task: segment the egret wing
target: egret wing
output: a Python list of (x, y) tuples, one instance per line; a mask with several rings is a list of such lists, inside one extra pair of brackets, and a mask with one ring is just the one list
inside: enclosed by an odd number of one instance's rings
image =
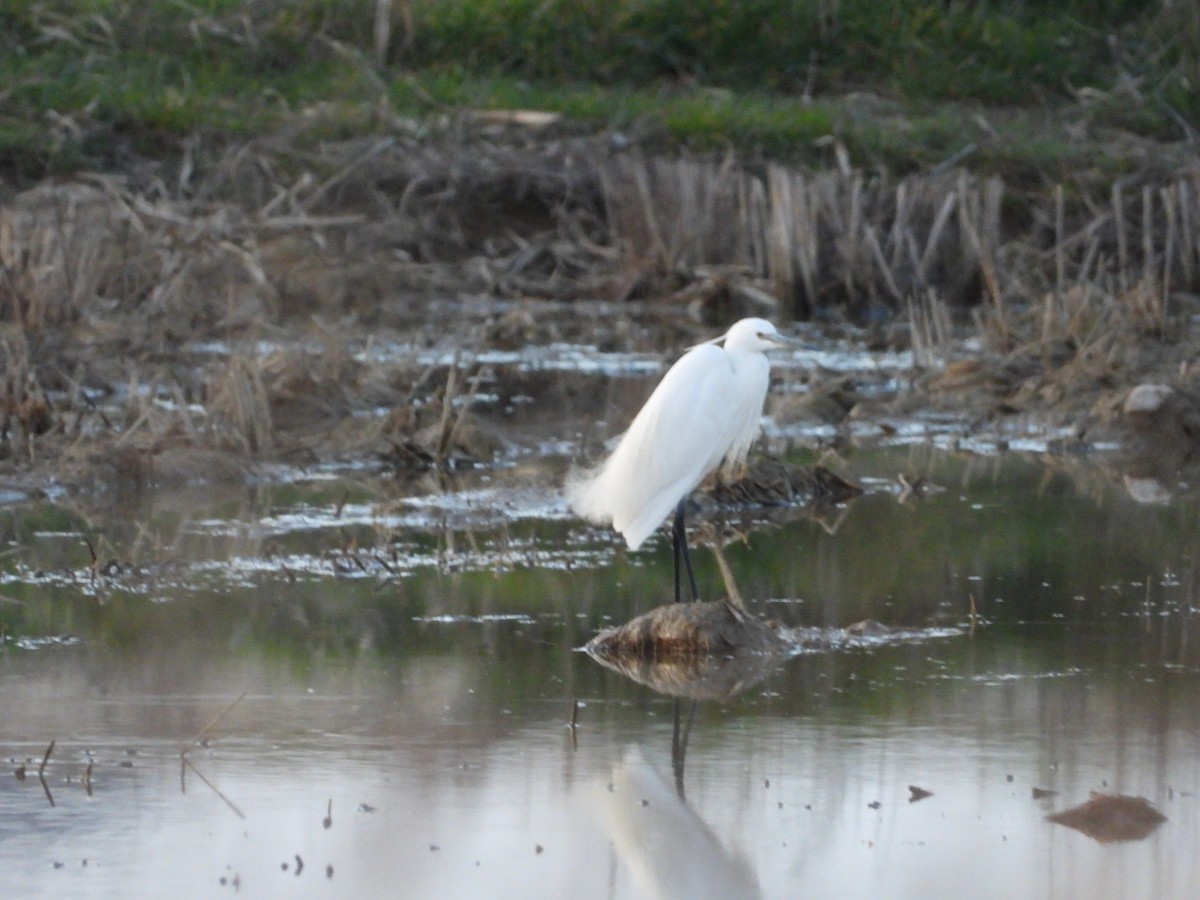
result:
[(667, 373), (627, 431), (606, 466), (605, 479), (611, 502), (614, 527), (625, 536), (630, 548), (636, 548), (727, 453), (735, 438), (736, 421), (735, 374), (725, 353), (717, 347), (701, 345), (690, 351)]

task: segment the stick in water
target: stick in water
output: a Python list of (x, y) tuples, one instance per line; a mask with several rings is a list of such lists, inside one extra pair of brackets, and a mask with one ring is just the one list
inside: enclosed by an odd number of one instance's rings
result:
[(246, 696), (244, 691), (202, 729), (195, 736), (189, 744), (181, 749), (180, 755), (185, 758), (193, 747), (233, 709)]

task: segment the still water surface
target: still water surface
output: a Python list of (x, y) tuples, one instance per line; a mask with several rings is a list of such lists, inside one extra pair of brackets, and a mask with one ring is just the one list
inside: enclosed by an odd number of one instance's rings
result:
[[(670, 599), (670, 553), (661, 539), (637, 555), (567, 517), (547, 485), (559, 474), (537, 466), (448, 484), (437, 503), (362, 479), (265, 487), (239, 497), (140, 498), (137, 510), (46, 504), (9, 510), (2, 527), (16, 551), (5, 560), (0, 607), (7, 643), (0, 656), (0, 883), (4, 896), (345, 897), (1192, 897), (1200, 880), (1200, 654), (1195, 647), (1198, 529), (1195, 497), (1147, 507), (1085, 461), (968, 457), (901, 447), (850, 457), (842, 471), (872, 491), (826, 520), (777, 523), (724, 550), (742, 594), (755, 612), (796, 626), (841, 627), (866, 618), (939, 635), (793, 656), (740, 695), (694, 706), (633, 683), (576, 650), (595, 632)], [(1045, 819), (1095, 791), (1144, 796), (1169, 819), (1142, 840), (1104, 843)], [(901, 504), (892, 479), (923, 475), (947, 490)], [(718, 595), (722, 579), (710, 551), (697, 551), (702, 591)], [(124, 564), (93, 574), (83, 537)], [(56, 741), (41, 785), (36, 774), (50, 740)], [(910, 784), (933, 794), (910, 803)]]

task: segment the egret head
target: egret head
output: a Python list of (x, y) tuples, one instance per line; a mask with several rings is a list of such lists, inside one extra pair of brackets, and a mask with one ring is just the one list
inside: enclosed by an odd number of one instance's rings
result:
[(735, 323), (719, 340), (723, 340), (726, 352), (764, 352), (771, 349), (795, 345), (795, 341), (780, 334), (771, 322), (760, 318), (746, 318)]

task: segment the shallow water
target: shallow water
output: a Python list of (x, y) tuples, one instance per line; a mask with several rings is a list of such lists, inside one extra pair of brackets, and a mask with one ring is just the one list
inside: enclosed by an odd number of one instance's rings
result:
[[(1196, 843), (1200, 781), (1200, 655), (1195, 646), (1199, 503), (1191, 496), (1144, 506), (1086, 460), (963, 455), (896, 446), (848, 457), (841, 470), (871, 492), (820, 522), (803, 517), (756, 529), (724, 552), (750, 608), (792, 626), (835, 628), (868, 618), (914, 631), (905, 640), (795, 655), (737, 696), (690, 706), (627, 680), (577, 650), (595, 632), (670, 599), (669, 549), (660, 538), (630, 555), (612, 537), (569, 518), (551, 488), (562, 464), (541, 461), (414, 486), (344, 473), (220, 496), (203, 493), (9, 506), (0, 521), (10, 552), (0, 575), (0, 620), (8, 640), (0, 655), (0, 868), (6, 896), (562, 897), (1189, 897), (1200, 880)], [(1098, 791), (1144, 796), (1169, 819), (1142, 840), (1104, 843), (1045, 819)], [(901, 503), (896, 474), (923, 475), (947, 490)], [(710, 551), (695, 553), (705, 595), (721, 594), (721, 575)], [(51, 739), (44, 789), (36, 774)], [(910, 803), (910, 784), (933, 794)]]

